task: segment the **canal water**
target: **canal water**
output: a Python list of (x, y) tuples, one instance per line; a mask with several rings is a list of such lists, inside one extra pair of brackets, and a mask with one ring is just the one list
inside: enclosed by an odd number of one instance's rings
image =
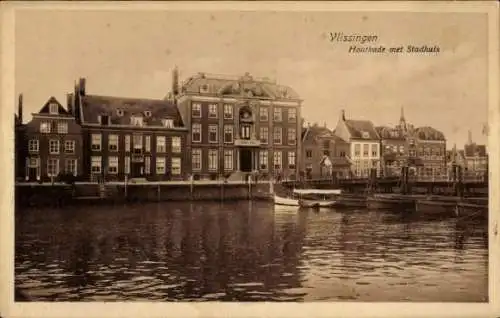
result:
[(295, 208), (275, 207), (267, 202), (244, 202), (234, 203), (156, 203), (118, 206), (24, 209), (16, 211), (15, 274), (16, 288), (36, 301), (75, 301), (79, 300), (112, 301), (178, 300), (191, 301), (374, 301), (479, 302), (488, 300), (488, 254), (487, 227), (485, 223), (462, 223), (452, 219), (441, 220), (407, 219), (394, 212), (359, 210), (299, 210)]

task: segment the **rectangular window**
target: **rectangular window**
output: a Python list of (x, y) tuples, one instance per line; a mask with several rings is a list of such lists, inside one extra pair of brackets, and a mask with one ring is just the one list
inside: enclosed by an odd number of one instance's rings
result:
[(144, 166), (145, 174), (149, 175), (151, 172), (150, 173), (151, 167), (151, 157), (147, 156), (144, 159)]
[(228, 171), (232, 171), (233, 169), (233, 150), (224, 150), (224, 169)]
[(208, 169), (211, 171), (217, 171), (218, 169), (218, 150), (212, 149), (211, 148), (208, 152)]
[(142, 149), (143, 147), (143, 136), (139, 134), (135, 134), (134, 136), (133, 134), (133, 148), (136, 149)]
[(201, 124), (195, 123), (192, 126), (192, 141), (195, 142), (201, 142), (202, 137), (201, 128)]
[(218, 108), (218, 104), (209, 104), (208, 107), (209, 112), (208, 113), (208, 117), (211, 118), (217, 118)]
[(282, 152), (280, 151), (275, 151), (274, 154), (274, 169), (278, 170), (282, 169)]
[(296, 161), (296, 155), (295, 151), (292, 151), (288, 152), (288, 164), (290, 169), (295, 169)]
[(181, 153), (181, 137), (177, 136), (173, 136), (172, 139), (172, 152), (175, 153)]
[(224, 128), (224, 143), (232, 143), (233, 141), (233, 131), (234, 133), (233, 125), (225, 125)]
[(173, 119), (162, 119), (162, 125), (167, 128), (172, 128), (174, 127), (174, 123)]
[(59, 112), (59, 105), (56, 103), (50, 103), (49, 106), (49, 113), (52, 114), (58, 114)]
[(77, 159), (66, 159), (65, 164), (65, 172), (74, 176), (78, 175), (77, 174)]
[(268, 151), (266, 150), (261, 150), (259, 153), (259, 166), (261, 170), (267, 170), (268, 168)]
[(143, 126), (143, 117), (141, 116), (132, 116), (130, 117), (131, 123), (131, 125), (136, 126)]
[(209, 128), (209, 142), (212, 143), (217, 143), (218, 141), (218, 125), (209, 125), (208, 130)]
[(50, 177), (56, 177), (59, 173), (59, 159), (51, 158), (49, 158), (47, 162), (47, 175)]
[(240, 138), (245, 139), (250, 139), (251, 132), (251, 129), (249, 125), (241, 125)]
[(117, 174), (118, 172), (118, 157), (116, 156), (112, 156), (108, 157), (108, 173), (111, 174)]
[(91, 150), (94, 151), (101, 151), (101, 134), (92, 134), (91, 137)]
[(260, 120), (261, 121), (268, 121), (269, 117), (269, 111), (268, 107), (261, 106), (259, 110)]
[(166, 162), (165, 157), (157, 157), (156, 160), (156, 174), (159, 175), (164, 175), (166, 171)]
[(201, 149), (192, 149), (192, 169), (198, 171), (202, 170), (201, 169), (202, 161), (201, 153)]
[(269, 135), (269, 131), (268, 127), (260, 127), (260, 133), (259, 131), (260, 140), (262, 144), (268, 144)]
[(378, 157), (378, 145), (374, 144), (373, 145), (372, 143), (371, 148), (372, 157)]
[(156, 152), (159, 153), (165, 153), (166, 151), (166, 137), (164, 136), (157, 136), (156, 141)]
[(50, 140), (49, 143), (49, 153), (52, 154), (59, 154), (60, 148), (59, 140)]
[(57, 132), (60, 134), (67, 134), (68, 132), (68, 123), (66, 122), (61, 122), (57, 123)]
[(233, 105), (229, 104), (224, 104), (224, 119), (233, 119)]
[(29, 140), (28, 144), (29, 152), (32, 153), (38, 153), (39, 151), (39, 140), (33, 139), (34, 140)]
[(192, 117), (200, 118), (201, 116), (201, 104), (199, 103), (193, 103), (192, 106)]
[(112, 135), (108, 135), (108, 150), (114, 152), (118, 151), (119, 145), (118, 147), (119, 141), (119, 136), (114, 134)]
[(71, 154), (69, 153), (75, 153), (75, 146), (76, 142), (73, 140), (66, 140), (64, 144), (64, 149), (65, 153)]
[(130, 164), (131, 160), (129, 156), (126, 156), (125, 158), (124, 173), (126, 174), (130, 174)]
[(289, 108), (288, 111), (288, 122), (292, 123), (295, 122), (296, 122), (297, 117), (297, 113), (295, 108)]
[(273, 142), (275, 144), (281, 144), (282, 142), (282, 131), (281, 127), (274, 127)]
[(181, 175), (181, 158), (176, 157), (172, 157), (174, 158), (171, 158), (171, 171), (172, 175), (178, 176)]
[(295, 145), (296, 143), (296, 129), (294, 128), (288, 128), (288, 144), (291, 145)]
[(40, 125), (40, 132), (43, 133), (50, 133), (51, 131), (51, 126), (49, 122), (41, 122)]
[(357, 144), (355, 144), (354, 149), (354, 154), (356, 157), (360, 157), (361, 153), (361, 145)]
[(97, 174), (102, 172), (102, 160), (101, 156), (92, 156), (91, 159), (91, 171), (93, 174)]
[(279, 107), (275, 107), (274, 109), (273, 116), (273, 120), (276, 122), (281, 122), (282, 120), (282, 109)]
[(369, 145), (367, 144), (363, 144), (363, 155), (364, 157), (368, 157), (369, 155)]
[(147, 152), (151, 152), (151, 136), (147, 135), (146, 137), (145, 135), (145, 151)]
[(306, 150), (306, 158), (312, 158), (312, 150)]
[(125, 135), (125, 150), (126, 152), (130, 152), (131, 144), (131, 139), (130, 135)]

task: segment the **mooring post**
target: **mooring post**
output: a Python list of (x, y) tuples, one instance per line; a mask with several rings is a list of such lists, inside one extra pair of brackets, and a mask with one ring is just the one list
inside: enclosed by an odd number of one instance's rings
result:
[(194, 176), (192, 175), (190, 175), (190, 196), (192, 201), (194, 197), (193, 192), (194, 194)]

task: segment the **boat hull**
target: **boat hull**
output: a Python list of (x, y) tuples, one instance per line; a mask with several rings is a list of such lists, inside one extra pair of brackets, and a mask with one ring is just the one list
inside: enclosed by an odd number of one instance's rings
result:
[(488, 204), (482, 204), (466, 202), (458, 202), (457, 204), (456, 213), (458, 217), (463, 218), (463, 217), (470, 218), (468, 217), (473, 218), (487, 220), (489, 211)]
[(301, 200), (300, 199), (299, 204), (301, 207), (314, 208), (325, 208), (334, 207), (336, 203), (336, 201), (330, 200)]
[(366, 207), (367, 205), (367, 197), (365, 196), (349, 196), (341, 195), (338, 199), (335, 204), (336, 207), (341, 207), (345, 208), (349, 207), (358, 208)]
[(370, 197), (366, 199), (366, 204), (369, 209), (392, 210), (407, 210), (415, 208), (415, 199), (406, 198), (400, 197), (402, 198), (394, 197)]
[(274, 196), (274, 203), (275, 205), (290, 206), (295, 206), (299, 207), (299, 200), (297, 199), (282, 197), (275, 195)]
[(450, 201), (428, 200), (417, 200), (415, 204), (415, 210), (418, 214), (423, 215), (432, 215), (451, 216), (455, 216), (457, 203), (456, 201)]

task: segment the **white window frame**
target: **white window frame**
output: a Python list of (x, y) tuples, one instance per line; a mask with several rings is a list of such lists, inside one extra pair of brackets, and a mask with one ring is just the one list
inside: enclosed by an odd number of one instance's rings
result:
[(156, 152), (159, 153), (165, 153), (166, 151), (166, 136), (156, 136)]
[(201, 118), (202, 116), (202, 110), (201, 103), (192, 103), (192, 105), (191, 114), (192, 118)]
[(144, 171), (146, 175), (149, 175), (151, 172), (151, 157), (149, 156), (145, 156), (144, 159)]
[(174, 126), (174, 120), (172, 119), (168, 118), (166, 119), (162, 119), (162, 125), (167, 128), (173, 128)]
[[(223, 140), (225, 144), (230, 144), (234, 142), (234, 125), (224, 125), (224, 131)], [(231, 135), (231, 140), (229, 141), (226, 140), (226, 135), (229, 131)]]
[(214, 103), (210, 103), (212, 104), (208, 104), (208, 118), (214, 119), (218, 118), (218, 104)]
[(142, 116), (137, 116), (131, 116), (130, 119), (130, 124), (133, 126), (142, 127), (144, 124), (144, 120)]
[(49, 113), (52, 114), (59, 114), (59, 105), (57, 103), (53, 102), (49, 103)]
[(265, 106), (261, 106), (259, 109), (259, 120), (263, 122), (268, 122), (269, 120), (269, 107)]
[(181, 153), (182, 149), (181, 138), (180, 136), (172, 136), (171, 141), (171, 149), (172, 153)]
[(273, 154), (273, 166), (275, 170), (282, 170), (283, 168), (283, 161), (282, 152), (278, 150), (275, 150)]
[(119, 149), (119, 135), (115, 134), (112, 134), (108, 135), (108, 150), (111, 152), (117, 152)]
[[(259, 153), (259, 170), (268, 170), (269, 166), (269, 154), (268, 150), (260, 150)], [(265, 165), (264, 166), (264, 167), (261, 166)]]
[(40, 132), (43, 133), (51, 133), (51, 126), (50, 122), (46, 121), (42, 121), (41, 123), (40, 121)]
[(151, 152), (151, 137), (150, 135), (146, 135), (145, 138), (145, 144), (144, 149), (145, 147), (145, 152)]
[(99, 133), (92, 133), (91, 136), (91, 150), (94, 151), (101, 151), (102, 149), (102, 135)]
[(280, 107), (274, 107), (273, 112), (273, 121), (276, 122), (282, 122), (283, 119), (282, 112), (283, 109)]
[(166, 157), (162, 156), (158, 156), (157, 158), (156, 156), (156, 162), (155, 169), (156, 175), (165, 175), (166, 171)]
[(219, 166), (218, 151), (217, 149), (209, 149), (208, 152), (208, 170), (214, 172), (214, 171), (218, 171)]
[(181, 158), (177, 157), (172, 157), (171, 160), (171, 174), (177, 176), (181, 175), (182, 169), (182, 163)]
[[(102, 172), (102, 157), (100, 156), (92, 156), (91, 159), (91, 173), (94, 174), (101, 174)], [(94, 168), (98, 168), (99, 169), (94, 169)]]
[(224, 104), (224, 116), (223, 114), (224, 119), (229, 120), (234, 118), (234, 109), (232, 104)]
[(126, 152), (130, 152), (131, 150), (131, 136), (129, 135), (125, 135), (125, 150)]
[(132, 135), (133, 148), (136, 149), (143, 149), (144, 145), (144, 138), (142, 134), (136, 134)]
[(66, 140), (64, 143), (64, 152), (70, 154), (76, 153), (75, 152), (76, 144), (75, 140)]
[(49, 142), (49, 154), (60, 154), (60, 141), (56, 139), (50, 139)]
[[(60, 168), (59, 165), (59, 159), (57, 158), (48, 158), (47, 161), (47, 176), (51, 177), (55, 177), (58, 176)], [(56, 163), (53, 165), (54, 171), (51, 171), (52, 166), (51, 163)]]
[(229, 171), (235, 170), (234, 169), (234, 151), (232, 150), (224, 150), (224, 170)]
[[(191, 159), (192, 163), (192, 170), (195, 171), (201, 171), (202, 169), (202, 161), (203, 163), (202, 157), (202, 153), (201, 149), (192, 149)], [(194, 159), (199, 159), (198, 161)]]
[[(192, 126), (192, 142), (199, 143), (201, 143), (202, 139), (202, 125), (199, 123), (193, 123)], [(199, 139), (195, 139), (194, 137), (196, 133), (199, 133)]]
[[(269, 142), (269, 127), (265, 126), (259, 128), (259, 138), (261, 143), (264, 144), (268, 144)], [(265, 139), (263, 138), (265, 135)]]
[(297, 119), (297, 109), (295, 108), (288, 108), (288, 122), (291, 123), (295, 123)]
[[(209, 143), (218, 143), (218, 125), (209, 125), (208, 128), (208, 138)], [(215, 140), (211, 140), (212, 133), (215, 133)]]
[(288, 154), (288, 168), (291, 169), (295, 169), (296, 165), (296, 152), (294, 151), (289, 151)]
[(58, 134), (67, 134), (68, 132), (68, 122), (58, 122), (57, 125), (57, 130)]
[(131, 159), (130, 156), (125, 156), (124, 165), (124, 173), (126, 174), (130, 174)]
[[(65, 169), (64, 169), (66, 173), (71, 173), (74, 175), (72, 176), (77, 176), (77, 159), (73, 158), (67, 158), (65, 161)], [(73, 167), (75, 168), (73, 169), (69, 169)]]
[[(282, 144), (283, 140), (282, 128), (280, 127), (273, 127), (273, 144), (280, 145)], [(279, 139), (275, 136), (279, 135)], [(279, 133), (279, 134), (276, 133), (280, 132)]]
[(119, 172), (119, 157), (117, 156), (109, 156), (108, 158), (107, 173), (110, 174), (118, 174)]
[(37, 139), (32, 139), (28, 141), (28, 151), (31, 153), (38, 153), (39, 151), (39, 140)]
[(296, 136), (297, 132), (295, 128), (288, 128), (287, 130), (288, 144), (291, 145), (296, 145)]

